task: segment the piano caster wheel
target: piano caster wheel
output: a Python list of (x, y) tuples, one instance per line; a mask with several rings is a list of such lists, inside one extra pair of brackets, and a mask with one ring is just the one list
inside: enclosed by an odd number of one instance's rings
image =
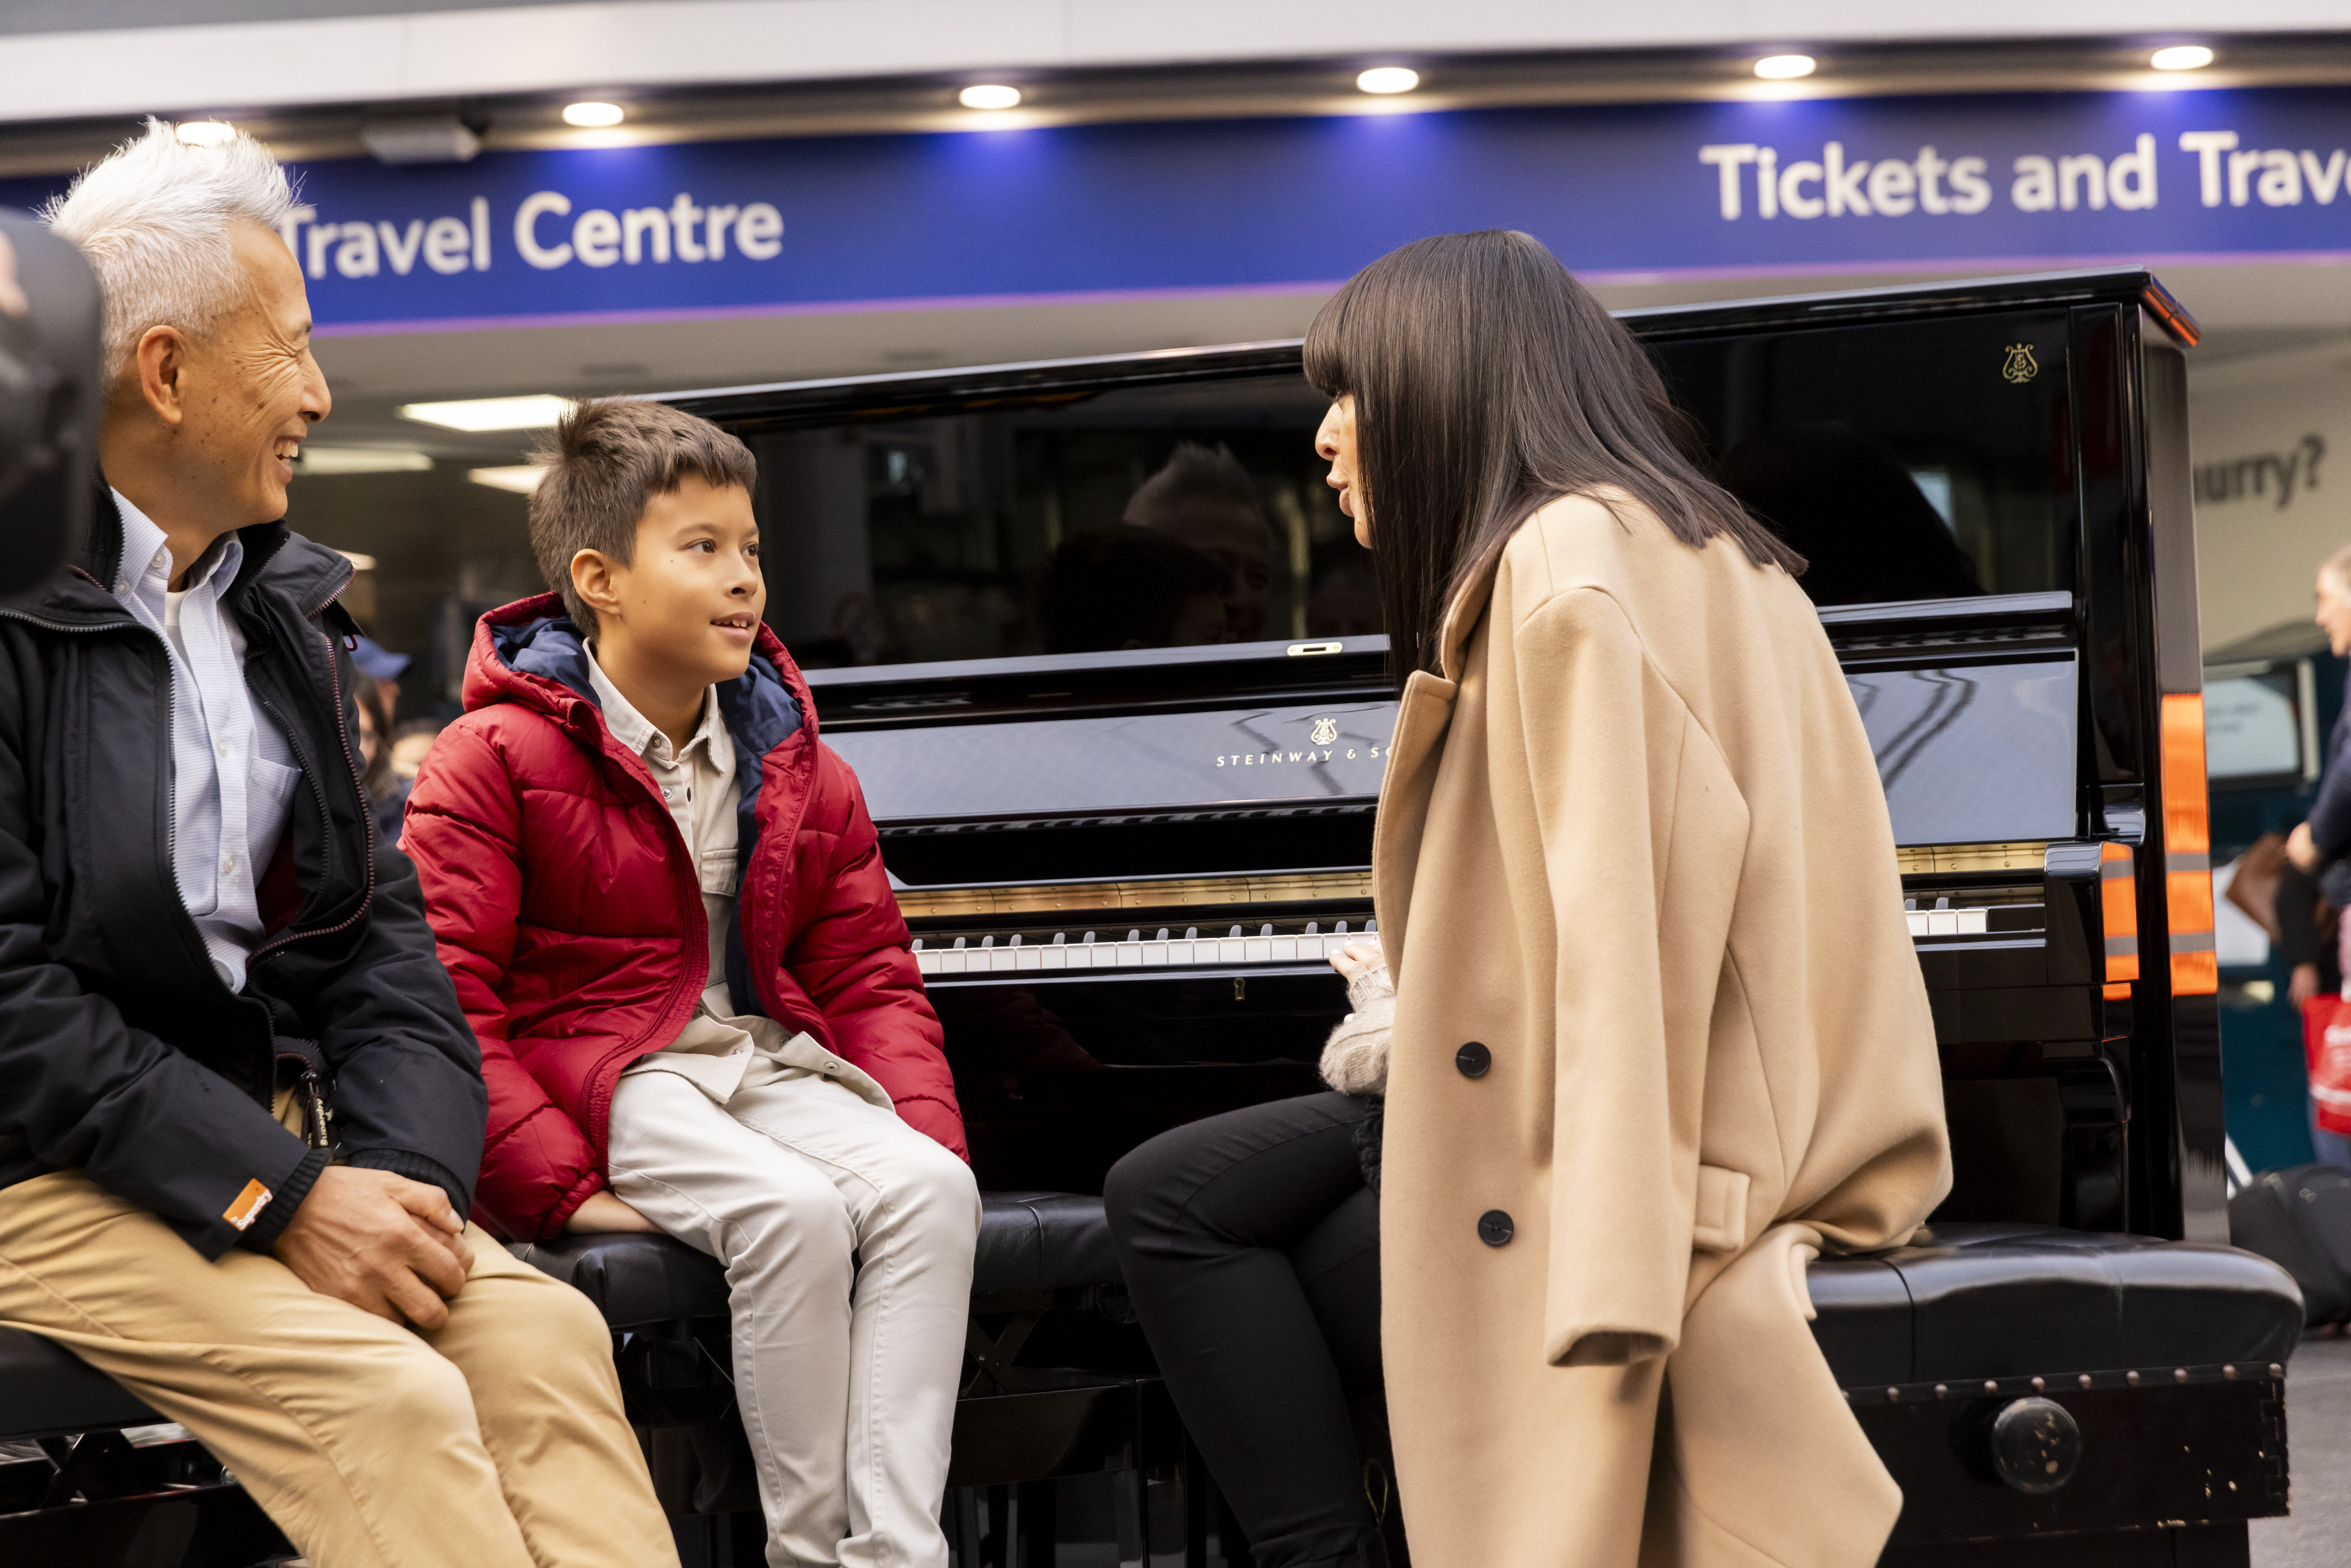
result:
[(2077, 1470), (2083, 1453), (2083, 1439), (2077, 1422), (2064, 1407), (2044, 1397), (2018, 1398), (2003, 1407), (1992, 1420), (1990, 1439), (1992, 1464), (2001, 1481), (2016, 1491), (2029, 1496), (2044, 1496), (2064, 1488)]

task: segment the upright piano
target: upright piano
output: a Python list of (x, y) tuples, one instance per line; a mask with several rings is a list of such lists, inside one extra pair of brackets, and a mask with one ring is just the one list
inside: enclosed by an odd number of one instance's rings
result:
[[(1793, 544), (1877, 756), (1900, 853), (1905, 911), (1932, 1001), (1954, 1142), (1956, 1187), (1913, 1248), (1814, 1267), (1818, 1338), (1907, 1500), (1886, 1562), (2245, 1563), (2245, 1521), (2286, 1509), (2282, 1380), (2300, 1322), (2291, 1285), (2266, 1263), (2229, 1250), (2184, 370), (2195, 323), (2148, 273), (2106, 270), (1628, 313), (1695, 427), (1708, 469)], [(1395, 701), (1375, 585), (1310, 447), (1322, 409), (1287, 342), (686, 393), (673, 400), (740, 434), (759, 455), (772, 621), (809, 669), (824, 737), (859, 772), (947, 1040), (982, 1188), (1094, 1194), (1119, 1154), (1179, 1121), (1318, 1087), (1312, 1063), (1345, 998), (1327, 956), (1374, 929), (1369, 844)]]

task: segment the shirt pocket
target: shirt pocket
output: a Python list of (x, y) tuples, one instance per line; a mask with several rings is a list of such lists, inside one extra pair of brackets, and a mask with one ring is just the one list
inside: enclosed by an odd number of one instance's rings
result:
[(739, 871), (737, 854), (731, 848), (704, 852), (699, 857), (699, 889), (705, 894), (731, 898), (737, 893)]
[(246, 779), (247, 841), (255, 864), (254, 876), (257, 883), (283, 832), (290, 801), (302, 776), (298, 768), (256, 755), (251, 758)]

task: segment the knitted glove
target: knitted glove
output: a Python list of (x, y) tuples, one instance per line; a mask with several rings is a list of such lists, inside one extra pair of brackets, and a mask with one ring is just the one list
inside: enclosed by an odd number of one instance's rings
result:
[(1341, 1092), (1360, 1095), (1384, 1095), (1387, 1073), (1389, 1044), (1395, 1008), (1395, 991), (1389, 970), (1383, 965), (1349, 980), (1348, 990), (1353, 1010), (1334, 1027), (1324, 1046), (1320, 1061), (1321, 1075), (1330, 1087)]

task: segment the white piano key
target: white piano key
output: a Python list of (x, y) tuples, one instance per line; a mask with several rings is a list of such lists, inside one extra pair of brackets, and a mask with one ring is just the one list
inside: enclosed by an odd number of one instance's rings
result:
[(1140, 962), (1146, 967), (1163, 967), (1170, 962), (1169, 952), (1172, 944), (1165, 941), (1148, 941), (1140, 945), (1142, 956)]
[(1061, 946), (1039, 948), (1042, 967), (1047, 970), (1064, 970), (1070, 967), (1068, 957), (1071, 949)]
[(1988, 910), (1984, 908), (1957, 910), (1959, 935), (1985, 935), (1988, 930), (1987, 921)]
[(920, 972), (925, 975), (933, 975), (940, 972), (940, 955), (935, 952), (918, 949), (914, 953)]
[(1269, 943), (1270, 958), (1276, 961), (1295, 961), (1298, 957), (1301, 938), (1293, 936), (1270, 938)]
[(1016, 950), (1008, 948), (987, 948), (985, 955), (988, 970), (992, 972), (1008, 972), (1015, 968)]
[(1272, 955), (1272, 940), (1265, 937), (1248, 938), (1244, 944), (1244, 961), (1256, 962), (1270, 961)]
[(1043, 949), (1033, 946), (1023, 946), (1013, 950), (1016, 968), (1019, 970), (1041, 970)]
[(1137, 942), (1122, 942), (1115, 945), (1117, 955), (1116, 967), (1139, 967), (1144, 963), (1143, 953), (1143, 945)]
[(1927, 915), (1922, 911), (1906, 911), (1906, 920), (1909, 934), (1915, 937), (1926, 936), (1928, 930)]
[(1244, 960), (1247, 939), (1220, 938), (1212, 944), (1204, 942), (1198, 946), (1205, 948), (1213, 947), (1216, 954), (1216, 961), (1230, 963)]
[(1949, 910), (1935, 910), (1927, 912), (1928, 936), (1949, 936), (1958, 934), (1958, 913)]
[(959, 949), (943, 952), (938, 956), (940, 963), (939, 972), (945, 974), (959, 974), (967, 971), (967, 951)]

